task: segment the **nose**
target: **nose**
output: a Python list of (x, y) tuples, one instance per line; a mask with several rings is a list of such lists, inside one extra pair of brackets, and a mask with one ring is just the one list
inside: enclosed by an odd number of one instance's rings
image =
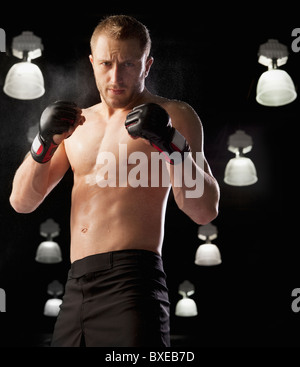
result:
[(121, 83), (123, 78), (122, 74), (122, 70), (121, 66), (116, 63), (115, 63), (112, 68), (111, 71), (111, 82), (115, 84), (117, 84)]

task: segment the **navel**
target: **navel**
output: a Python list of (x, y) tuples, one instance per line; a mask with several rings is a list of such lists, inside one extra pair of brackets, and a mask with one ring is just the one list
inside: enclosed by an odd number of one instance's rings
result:
[(83, 227), (81, 230), (82, 235), (83, 234), (87, 233), (88, 229), (87, 227)]

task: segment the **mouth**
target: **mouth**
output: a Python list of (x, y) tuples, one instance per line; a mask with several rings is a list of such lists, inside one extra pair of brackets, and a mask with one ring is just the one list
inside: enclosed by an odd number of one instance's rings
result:
[(124, 93), (125, 91), (125, 89), (111, 88), (108, 89), (108, 90), (111, 94), (116, 95), (120, 95)]

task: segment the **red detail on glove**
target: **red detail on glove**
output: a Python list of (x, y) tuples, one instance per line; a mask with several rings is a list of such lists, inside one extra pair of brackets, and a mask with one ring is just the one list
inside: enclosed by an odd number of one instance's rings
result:
[(57, 144), (53, 143), (52, 142), (48, 150), (43, 159), (43, 163), (44, 163), (50, 160), (52, 157), (58, 146)]
[(166, 153), (162, 150), (152, 142), (151, 141), (151, 145), (161, 153), (163, 154), (165, 159), (169, 164), (173, 165), (174, 163), (175, 162), (171, 159), (170, 158), (168, 154), (164, 154)]
[(172, 148), (176, 151), (181, 152), (179, 153), (183, 152), (174, 144), (172, 143), (170, 144)]
[(42, 143), (36, 153), (38, 155), (39, 155), (43, 152), (43, 148)]

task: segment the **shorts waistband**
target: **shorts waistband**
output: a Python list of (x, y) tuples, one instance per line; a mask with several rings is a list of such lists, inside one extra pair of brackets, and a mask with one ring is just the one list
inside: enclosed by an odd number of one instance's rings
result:
[(97, 254), (88, 256), (82, 259), (74, 261), (71, 265), (70, 274), (72, 278), (79, 278), (89, 273), (105, 270), (111, 269), (116, 265), (123, 263), (133, 263), (131, 262), (139, 263), (144, 260), (149, 261), (151, 260), (157, 263), (161, 264), (161, 256), (151, 251), (145, 250), (133, 249), (128, 250), (123, 250)]

